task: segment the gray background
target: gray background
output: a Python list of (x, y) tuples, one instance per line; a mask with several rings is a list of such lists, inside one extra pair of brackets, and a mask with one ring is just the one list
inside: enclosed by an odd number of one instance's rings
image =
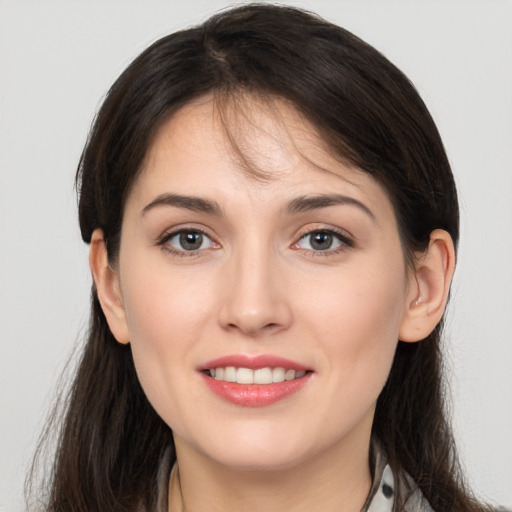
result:
[[(74, 171), (95, 111), (108, 87), (133, 57), (159, 36), (202, 20), (209, 14), (229, 4), (225, 1), (112, 1), (54, 1), (0, 0), (0, 471), (0, 512), (19, 512), (22, 481), (63, 367), (82, 336), (87, 317), (90, 280), (87, 264), (87, 250), (79, 239), (73, 183)], [(447, 349), (453, 395), (454, 424), (461, 454), (470, 481), (478, 495), (512, 506), (512, 141), (512, 2), (508, 0), (454, 1), (356, 1), (299, 0), (292, 3), (309, 8), (351, 30), (381, 50), (413, 80), (430, 109), (444, 138), (459, 186), (462, 215), (462, 239), (447, 328)]]

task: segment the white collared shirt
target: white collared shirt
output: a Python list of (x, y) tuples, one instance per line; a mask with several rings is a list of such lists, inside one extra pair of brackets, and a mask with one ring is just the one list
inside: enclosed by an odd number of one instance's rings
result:
[[(367, 501), (361, 512), (392, 512), (395, 500), (396, 491), (395, 480), (393, 473), (389, 465), (383, 458), (381, 454), (377, 456), (376, 472), (373, 486)], [(416, 488), (412, 491), (403, 508), (404, 512), (434, 512), (423, 496), (420, 490)], [(406, 477), (403, 479), (411, 482), (410, 477)]]

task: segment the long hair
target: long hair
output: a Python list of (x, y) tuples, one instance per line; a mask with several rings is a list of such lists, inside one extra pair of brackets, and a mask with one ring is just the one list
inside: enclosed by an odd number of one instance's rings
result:
[[(174, 33), (157, 41), (132, 62), (111, 88), (95, 120), (78, 166), (79, 217), (82, 238), (89, 243), (94, 229), (102, 228), (110, 260), (117, 260), (124, 203), (156, 131), (178, 109), (194, 99), (212, 93), (221, 107), (238, 93), (286, 99), (317, 128), (334, 155), (371, 175), (385, 188), (393, 204), (405, 257), (428, 246), (430, 233), (437, 228), (445, 229), (457, 244), (459, 216), (456, 189), (444, 147), (431, 117), (411, 82), (378, 51), (345, 30), (310, 13), (289, 7), (253, 4), (218, 13), (200, 26)], [(90, 325), (86, 345), (69, 396), (53, 467), (46, 510), (50, 512), (130, 511), (155, 509), (157, 473), (166, 449), (174, 459), (172, 432), (149, 404), (137, 379), (130, 348), (117, 343), (109, 329), (93, 287)], [(394, 472), (407, 471), (436, 511), (465, 512), (484, 510), (464, 487), (446, 410), (439, 326), (423, 341), (412, 344), (399, 342), (389, 378), (378, 400), (372, 434), (386, 452)]]

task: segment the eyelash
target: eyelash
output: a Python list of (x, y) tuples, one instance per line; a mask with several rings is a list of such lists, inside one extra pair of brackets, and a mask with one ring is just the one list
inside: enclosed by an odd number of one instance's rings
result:
[[(301, 234), (297, 242), (292, 243), (292, 248), (296, 250), (302, 250), (314, 257), (327, 257), (339, 254), (353, 247), (354, 243), (352, 239), (344, 233), (331, 228), (327, 229), (316, 228)], [(164, 235), (158, 239), (156, 245), (160, 246), (167, 252), (173, 255), (181, 257), (193, 257), (198, 255), (205, 250), (200, 248), (195, 250), (177, 249), (169, 244), (170, 240), (180, 235), (188, 233), (193, 234), (198, 234), (210, 240), (211, 244), (219, 246), (205, 231), (197, 228), (180, 228)], [(299, 243), (307, 238), (318, 234), (329, 235), (338, 241), (340, 245), (333, 249), (328, 248), (324, 250), (305, 249), (299, 248)]]
[(299, 250), (301, 249), (298, 245), (302, 240), (317, 234), (329, 235), (338, 241), (340, 245), (333, 249), (328, 248), (324, 250), (302, 249), (312, 256), (315, 257), (327, 257), (339, 254), (348, 250), (349, 249), (354, 247), (354, 241), (346, 233), (330, 228), (316, 228), (308, 231), (302, 234), (297, 242), (291, 245)]
[(157, 245), (162, 247), (165, 251), (173, 255), (181, 257), (191, 257), (199, 255), (199, 253), (206, 249), (187, 250), (183, 249), (177, 249), (168, 243), (174, 238), (180, 235), (189, 233), (190, 234), (198, 234), (207, 239), (213, 244), (217, 245), (208, 234), (204, 231), (200, 229), (196, 228), (181, 228), (165, 234), (157, 240)]

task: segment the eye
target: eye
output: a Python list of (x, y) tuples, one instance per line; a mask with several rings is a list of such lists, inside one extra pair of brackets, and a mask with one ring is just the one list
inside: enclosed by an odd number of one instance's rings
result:
[(211, 248), (215, 246), (214, 242), (204, 233), (198, 230), (188, 229), (184, 229), (168, 234), (160, 243), (165, 246), (172, 252), (193, 252)]
[(345, 236), (330, 230), (315, 230), (303, 235), (295, 245), (298, 248), (313, 251), (325, 251), (336, 252), (336, 250), (347, 246), (352, 246), (351, 241)]

